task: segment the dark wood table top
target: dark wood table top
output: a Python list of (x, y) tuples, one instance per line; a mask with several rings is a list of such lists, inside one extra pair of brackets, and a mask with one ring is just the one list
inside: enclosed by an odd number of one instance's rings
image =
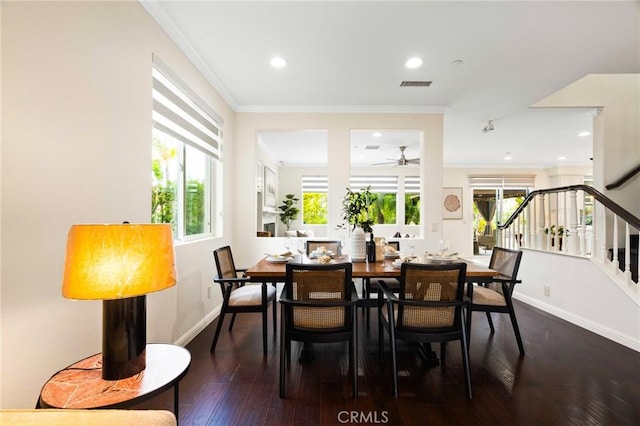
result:
[[(396, 278), (400, 277), (400, 269), (392, 265), (394, 259), (385, 259), (374, 263), (362, 262), (353, 262), (352, 274), (354, 278)], [(256, 264), (246, 271), (245, 275), (255, 281), (284, 280), (286, 271), (285, 263), (280, 263), (270, 262), (263, 258)], [(482, 265), (460, 259), (460, 262), (467, 263), (467, 280), (472, 282), (479, 281), (485, 281), (493, 277), (498, 275), (498, 272)], [(336, 256), (334, 260), (337, 262), (350, 262), (350, 257), (346, 256)], [(302, 255), (301, 259), (303, 263), (315, 262)], [(429, 262), (426, 258), (422, 258), (421, 261)]]
[(191, 356), (188, 350), (178, 346), (167, 344), (146, 344), (146, 368), (142, 372), (131, 377), (119, 380), (104, 380), (101, 376), (102, 358), (101, 353), (96, 354), (75, 363), (53, 375), (42, 388), (39, 403), (42, 408), (84, 409), (89, 408), (124, 408), (133, 405), (164, 391), (178, 383), (188, 371), (191, 361)]

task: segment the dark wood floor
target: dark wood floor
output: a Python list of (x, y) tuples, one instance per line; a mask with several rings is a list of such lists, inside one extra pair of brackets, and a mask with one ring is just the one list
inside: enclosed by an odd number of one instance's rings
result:
[[(193, 357), (190, 371), (180, 384), (180, 425), (322, 425), (345, 424), (435, 425), (640, 425), (640, 354), (524, 304), (515, 302), (526, 352), (525, 358), (520, 358), (507, 315), (494, 314), (496, 333), (491, 337), (484, 313), (474, 313), (470, 354), (473, 400), (466, 400), (459, 343), (449, 343), (446, 367), (428, 365), (411, 346), (401, 344), (399, 359), (399, 397), (394, 400), (391, 385), (391, 370), (388, 344), (385, 361), (378, 360), (376, 310), (372, 310), (371, 330), (367, 332), (360, 314), (359, 373), (359, 398), (353, 401), (348, 374), (348, 348), (346, 344), (314, 345), (314, 360), (299, 362), (297, 356), (298, 344), (294, 342), (292, 362), (287, 376), (286, 399), (278, 398), (278, 340), (273, 338), (269, 324), (269, 355), (262, 357), (260, 314), (239, 314), (231, 335), (226, 329), (229, 318), (225, 323), (215, 355), (209, 353), (215, 322), (210, 325), (187, 346)], [(134, 408), (173, 409), (173, 392), (169, 391)]]

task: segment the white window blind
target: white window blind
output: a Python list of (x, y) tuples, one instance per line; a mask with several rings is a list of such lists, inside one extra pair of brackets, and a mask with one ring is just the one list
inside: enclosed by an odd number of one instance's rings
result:
[(495, 188), (514, 189), (531, 188), (535, 186), (535, 175), (468, 175), (470, 186), (477, 189), (484, 188)]
[(420, 193), (420, 177), (418, 176), (405, 176), (404, 181), (404, 185), (405, 193)]
[(206, 104), (196, 93), (189, 89), (187, 85), (154, 55), (153, 60), (152, 82), (153, 86), (153, 126), (163, 132), (186, 144), (204, 152), (217, 159), (222, 159), (222, 136), (220, 127), (223, 123), (222, 119), (214, 112)]
[(354, 191), (358, 191), (366, 187), (371, 186), (370, 191), (373, 193), (398, 193), (398, 176), (351, 176), (350, 181), (350, 188)]
[(328, 176), (303, 176), (301, 180), (302, 180), (302, 193), (328, 193)]

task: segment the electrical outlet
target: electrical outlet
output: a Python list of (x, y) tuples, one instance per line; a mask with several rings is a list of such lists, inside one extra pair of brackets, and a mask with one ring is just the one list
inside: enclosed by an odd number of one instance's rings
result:
[(550, 286), (546, 285), (544, 287), (544, 294), (546, 297), (550, 297)]
[(213, 290), (212, 286), (208, 286), (207, 291), (207, 298), (210, 299), (212, 298), (212, 288)]

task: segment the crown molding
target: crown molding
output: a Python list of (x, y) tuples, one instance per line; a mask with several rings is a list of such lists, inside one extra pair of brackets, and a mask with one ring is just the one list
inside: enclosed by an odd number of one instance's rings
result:
[(239, 105), (236, 109), (237, 112), (250, 113), (406, 113), (444, 113), (449, 110), (449, 106), (409, 105), (389, 105), (385, 106), (375, 105)]
[(232, 110), (237, 111), (237, 102), (235, 99), (202, 58), (164, 10), (159, 1), (145, 0), (139, 0), (141, 5), (158, 24), (170, 37), (204, 77), (214, 88), (229, 106)]

